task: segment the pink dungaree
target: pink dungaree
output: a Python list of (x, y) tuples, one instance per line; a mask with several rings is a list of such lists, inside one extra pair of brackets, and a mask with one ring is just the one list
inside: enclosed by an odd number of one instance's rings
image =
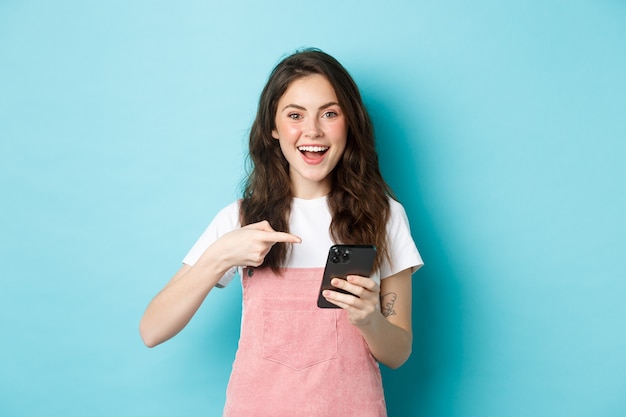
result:
[(276, 275), (269, 268), (257, 269), (245, 269), (242, 277), (243, 289), (243, 318), (238, 349), (228, 387), (224, 417), (386, 417), (386, 411), (380, 370), (358, 329), (349, 323), (346, 312), (340, 309), (319, 309), (316, 304), (323, 268), (285, 268), (282, 275)]

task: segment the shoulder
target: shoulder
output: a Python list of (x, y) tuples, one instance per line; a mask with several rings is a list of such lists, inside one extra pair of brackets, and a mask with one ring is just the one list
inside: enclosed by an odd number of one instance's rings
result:
[(391, 212), (394, 213), (405, 213), (405, 210), (402, 204), (398, 201), (391, 197), (388, 197), (389, 204)]
[(388, 197), (390, 210), (390, 215), (388, 221), (388, 228), (394, 229), (400, 226), (407, 227), (409, 223), (408, 217), (405, 209), (403, 205), (398, 201), (393, 198)]
[(390, 216), (387, 223), (387, 241), (389, 246), (390, 262), (384, 262), (381, 266), (381, 277), (384, 278), (391, 276), (405, 269), (410, 268), (413, 272), (423, 265), (423, 261), (412, 236), (409, 220), (406, 212), (402, 204), (393, 198), (389, 198), (390, 210)]
[(237, 200), (224, 207), (218, 211), (211, 221), (201, 237), (208, 238), (212, 241), (231, 231), (240, 227), (240, 201)]
[(222, 236), (222, 235), (240, 227), (240, 201), (234, 201), (220, 210), (215, 216), (207, 228), (210, 234), (214, 235), (216, 238)]
[(197, 260), (208, 247), (223, 235), (231, 231), (240, 227), (239, 212), (239, 201), (235, 201), (220, 210), (215, 216), (184, 258), (183, 263), (190, 265), (194, 265)]

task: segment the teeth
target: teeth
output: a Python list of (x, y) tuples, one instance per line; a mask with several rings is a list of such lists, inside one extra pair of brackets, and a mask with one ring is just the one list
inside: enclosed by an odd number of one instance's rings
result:
[(298, 150), (302, 152), (322, 152), (326, 151), (329, 147), (319, 146), (302, 146), (298, 147)]

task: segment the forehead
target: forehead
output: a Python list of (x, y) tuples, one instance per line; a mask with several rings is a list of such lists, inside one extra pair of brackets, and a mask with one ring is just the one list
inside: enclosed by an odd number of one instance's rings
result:
[(297, 78), (290, 83), (284, 93), (279, 99), (279, 103), (287, 101), (295, 100), (304, 101), (327, 100), (337, 101), (337, 96), (334, 88), (328, 79), (324, 76), (320, 74), (312, 74)]

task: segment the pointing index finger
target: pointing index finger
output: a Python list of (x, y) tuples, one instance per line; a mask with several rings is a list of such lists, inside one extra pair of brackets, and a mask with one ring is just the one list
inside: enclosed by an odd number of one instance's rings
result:
[(272, 242), (299, 243), (302, 241), (298, 236), (283, 232), (279, 232), (273, 231), (275, 232), (264, 232), (264, 240), (268, 242)]

